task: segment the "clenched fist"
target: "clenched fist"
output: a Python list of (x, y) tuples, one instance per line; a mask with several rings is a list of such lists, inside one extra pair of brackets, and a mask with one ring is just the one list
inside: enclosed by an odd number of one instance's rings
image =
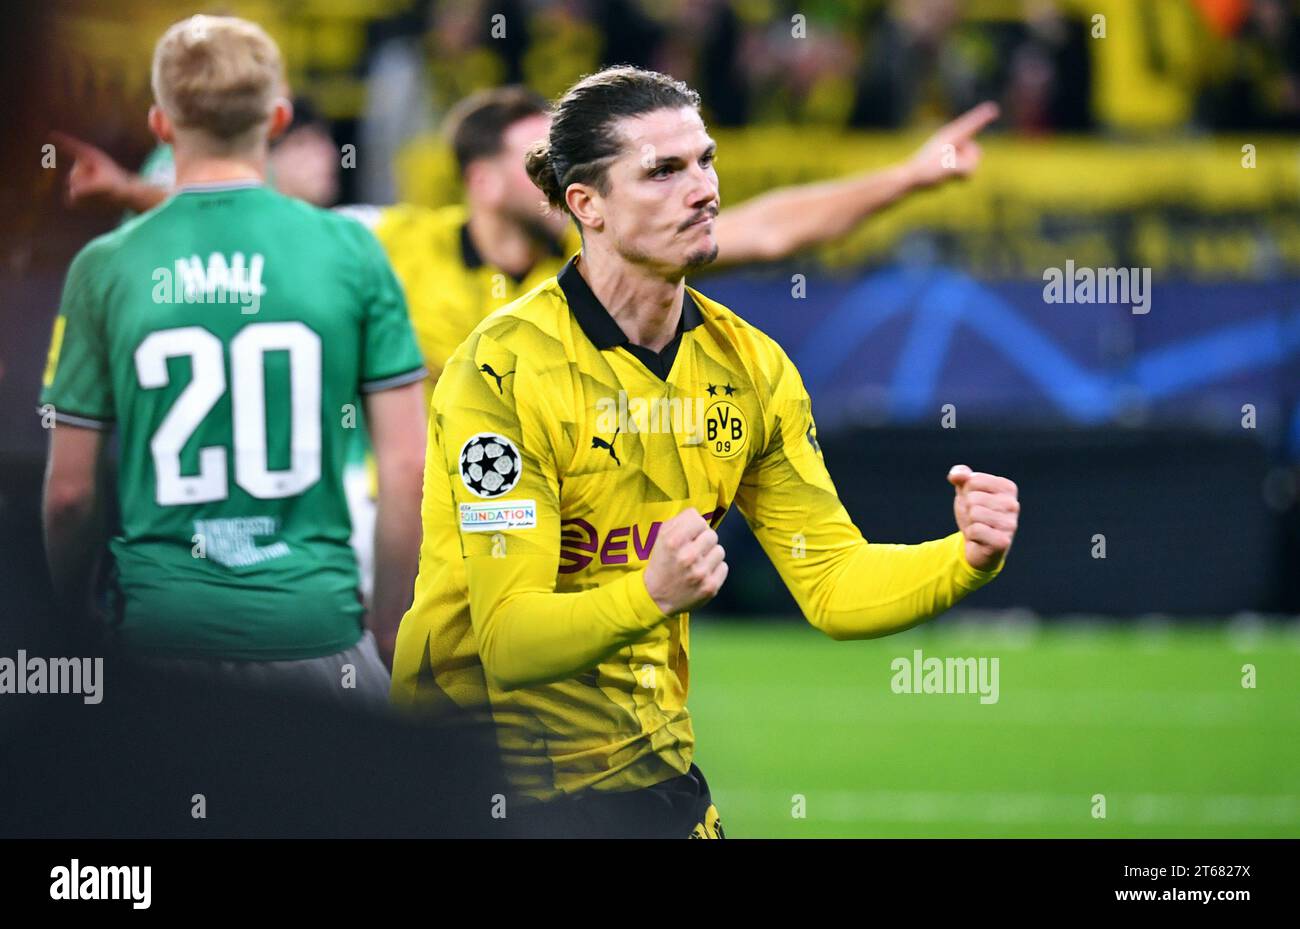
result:
[(724, 550), (718, 543), (718, 537), (697, 509), (689, 508), (666, 522), (660, 527), (644, 576), (646, 588), (662, 612), (671, 615), (691, 610), (706, 603), (716, 595), (729, 573)]
[(983, 571), (997, 568), (1011, 546), (1018, 524), (1019, 503), (1017, 486), (1012, 481), (995, 475), (973, 471), (965, 465), (956, 465), (949, 471), (948, 480), (955, 487), (954, 514), (957, 525), (965, 539), (965, 558), (973, 568)]

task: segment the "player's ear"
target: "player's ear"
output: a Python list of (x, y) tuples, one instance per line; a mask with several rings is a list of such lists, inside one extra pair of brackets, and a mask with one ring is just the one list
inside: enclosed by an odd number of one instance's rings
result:
[(603, 229), (603, 199), (598, 191), (590, 185), (575, 182), (569, 185), (565, 192), (565, 200), (570, 212), (584, 227), (599, 231)]
[(148, 124), (151, 131), (162, 144), (172, 144), (174, 140), (174, 133), (172, 124), (164, 111), (155, 104), (150, 107), (148, 114)]
[(268, 129), (268, 140), (273, 140), (282, 135), (292, 122), (293, 116), (293, 109), (292, 104), (287, 98), (277, 97), (273, 104)]

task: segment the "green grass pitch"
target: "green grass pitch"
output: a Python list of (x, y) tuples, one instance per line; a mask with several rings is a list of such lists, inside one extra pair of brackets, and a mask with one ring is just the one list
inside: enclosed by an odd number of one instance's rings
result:
[[(836, 643), (802, 622), (755, 622), (706, 617), (691, 624), (689, 701), (697, 740), (695, 759), (705, 773), (730, 837), (1300, 837), (1300, 624), (1047, 623), (975, 623), (951, 617), (885, 639)], [(925, 657), (998, 657), (999, 701), (982, 705), (977, 694), (895, 694), (890, 662), (919, 648)], [(1255, 666), (1255, 688), (1243, 687), (1243, 665)], [(1097, 794), (1105, 796), (1105, 818), (1094, 817)]]

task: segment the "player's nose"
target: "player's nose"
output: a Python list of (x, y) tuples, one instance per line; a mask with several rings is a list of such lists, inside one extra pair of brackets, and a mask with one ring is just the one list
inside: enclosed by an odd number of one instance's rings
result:
[(711, 206), (715, 214), (718, 208), (719, 194), (716, 176), (697, 165), (692, 170), (691, 176), (693, 181), (687, 191), (687, 205), (693, 210), (702, 210)]

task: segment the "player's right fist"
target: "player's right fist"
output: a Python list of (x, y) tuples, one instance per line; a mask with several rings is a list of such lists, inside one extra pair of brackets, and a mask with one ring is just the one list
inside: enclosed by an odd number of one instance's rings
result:
[(711, 600), (720, 589), (728, 573), (724, 549), (718, 543), (718, 536), (695, 508), (689, 508), (661, 525), (644, 576), (647, 590), (662, 612), (671, 615), (691, 610)]

